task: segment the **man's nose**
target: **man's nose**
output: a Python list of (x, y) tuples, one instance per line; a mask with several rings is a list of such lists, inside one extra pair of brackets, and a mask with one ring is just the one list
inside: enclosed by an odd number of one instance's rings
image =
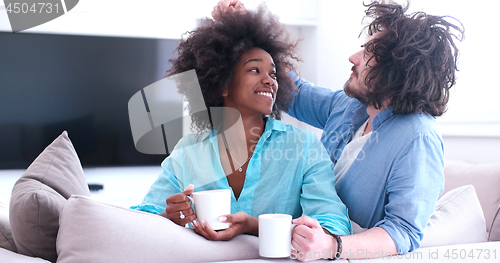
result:
[(364, 50), (360, 50), (349, 57), (349, 61), (356, 66), (360, 66), (359, 65), (364, 53)]

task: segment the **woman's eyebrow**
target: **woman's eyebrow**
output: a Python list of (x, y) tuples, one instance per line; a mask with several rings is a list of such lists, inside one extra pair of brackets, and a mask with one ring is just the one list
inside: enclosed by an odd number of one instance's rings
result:
[[(253, 58), (255, 59), (250, 59), (245, 62), (244, 65), (250, 62), (257, 61), (257, 62), (261, 62), (264, 60), (257, 58)], [(273, 63), (271, 63), (271, 65), (272, 67), (276, 68), (275, 64)]]
[(257, 58), (252, 58), (254, 59), (250, 59), (245, 62), (244, 65), (250, 62), (257, 61), (257, 62), (261, 62), (264, 60)]

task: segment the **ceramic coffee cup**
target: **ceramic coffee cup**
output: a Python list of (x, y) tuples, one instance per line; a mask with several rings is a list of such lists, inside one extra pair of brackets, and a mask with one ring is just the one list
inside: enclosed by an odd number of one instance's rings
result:
[(195, 192), (189, 198), (194, 206), (194, 208), (197, 218), (197, 222), (207, 222), (210, 227), (214, 230), (220, 230), (228, 228), (230, 225), (230, 223), (225, 223), (220, 221), (219, 218), (221, 216), (226, 215), (231, 213), (231, 191), (228, 189), (220, 189), (218, 190), (212, 190)]
[(292, 216), (285, 214), (263, 214), (258, 217), (259, 223), (259, 255), (263, 257), (274, 258), (290, 257), (291, 251), (292, 230), (295, 225), (292, 222)]

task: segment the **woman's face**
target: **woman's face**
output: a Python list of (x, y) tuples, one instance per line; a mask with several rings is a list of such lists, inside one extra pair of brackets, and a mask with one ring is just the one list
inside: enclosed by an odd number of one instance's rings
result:
[(275, 101), (278, 88), (278, 84), (276, 78), (276, 69), (272, 58), (269, 53), (259, 48), (254, 48), (242, 54), (235, 68), (232, 82), (228, 88), (228, 90), (223, 92), (225, 107), (231, 107), (239, 110), (242, 116), (249, 115), (266, 115), (271, 114), (273, 106)]

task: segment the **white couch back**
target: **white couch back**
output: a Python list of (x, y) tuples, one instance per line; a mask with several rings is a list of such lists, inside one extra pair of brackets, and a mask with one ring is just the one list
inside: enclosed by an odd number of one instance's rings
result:
[(474, 186), (485, 217), (487, 230), (489, 233), (493, 219), (500, 204), (500, 164), (488, 163), (477, 163), (455, 160), (446, 160), (444, 172), (445, 178), (445, 184), (443, 194), (458, 187), (469, 184)]

